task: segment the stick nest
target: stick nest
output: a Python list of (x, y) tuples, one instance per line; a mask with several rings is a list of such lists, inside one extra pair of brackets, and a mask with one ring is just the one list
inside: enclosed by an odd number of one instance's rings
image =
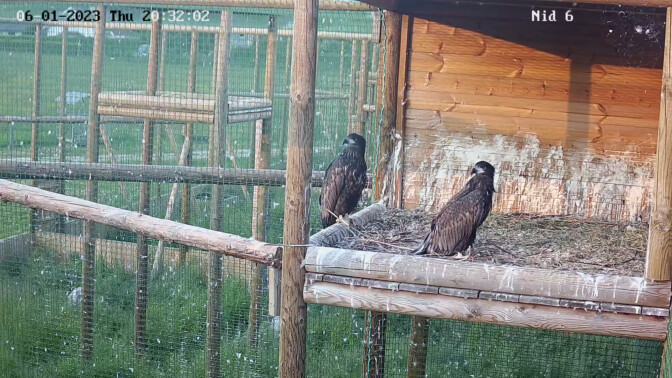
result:
[[(478, 230), (472, 253), (467, 261), (558, 270), (566, 270), (617, 275), (638, 276), (644, 273), (648, 228), (644, 223), (616, 223), (577, 218), (572, 216), (541, 216), (525, 214), (509, 214), (491, 213), (486, 221)], [(420, 244), (429, 231), (432, 215), (420, 210), (410, 210), (388, 209), (380, 219), (358, 227), (350, 227), (351, 235), (340, 240), (334, 247), (387, 253), (408, 254)]]

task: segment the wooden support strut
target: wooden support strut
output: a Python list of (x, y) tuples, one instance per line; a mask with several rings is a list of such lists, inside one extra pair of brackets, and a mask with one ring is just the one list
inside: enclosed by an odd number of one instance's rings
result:
[(305, 278), (303, 263), (306, 252), (305, 245), (309, 240), (311, 184), (310, 183), (313, 160), (314, 116), (316, 76), (318, 0), (295, 0), (294, 5), (294, 36), (292, 52), (290, 111), (289, 116), (287, 158), (287, 181), (285, 197), (285, 212), (283, 235), (285, 247), (283, 252), (281, 328), (280, 343), (279, 374), (280, 378), (305, 377), (307, 306), (303, 298), (303, 289)]
[[(211, 145), (209, 157), (209, 165), (217, 167), (224, 167), (226, 158), (225, 150), (226, 146), (226, 128), (228, 109), (228, 70), (230, 39), (230, 33), (232, 25), (231, 13), (224, 10), (221, 14), (221, 23), (217, 40), (217, 60), (216, 69), (214, 123), (211, 128)], [(221, 255), (210, 252), (209, 257), (209, 264), (207, 306), (206, 347), (206, 376), (212, 378), (221, 376), (221, 328), (222, 306), (221, 300), (222, 286), (222, 262)], [(222, 210), (221, 205), (222, 187), (218, 185), (212, 185), (210, 229), (220, 230), (222, 226)]]
[[(262, 267), (254, 264), (250, 288), (251, 296), (249, 318), (248, 345), (252, 348), (256, 348), (258, 341), (259, 314), (261, 306)], [(253, 190), (252, 237), (260, 241), (267, 241), (266, 228), (268, 220), (268, 188), (264, 186), (255, 186)], [(254, 170), (264, 170), (270, 168), (271, 152), (272, 118), (264, 120), (257, 120), (255, 130), (256, 137), (255, 149)], [(274, 91), (277, 49), (277, 31), (275, 16), (269, 16), (268, 36), (267, 45), (264, 91), (264, 98), (271, 99)], [(269, 268), (269, 305), (274, 306), (279, 299), (272, 296), (280, 291), (278, 287), (273, 288), (278, 282), (279, 271)], [(268, 308), (271, 316), (276, 316), (275, 309)]]
[(670, 161), (672, 157), (672, 25), (672, 8), (667, 8), (663, 72), (656, 159), (654, 189), (647, 253), (645, 273), (646, 278), (656, 280), (672, 280), (672, 165)]
[[(83, 226), (84, 250), (82, 256), (82, 322), (81, 326), (82, 356), (85, 360), (90, 360), (93, 355), (94, 303), (95, 273), (95, 249), (96, 227), (90, 218)], [(100, 116), (97, 112), (98, 104), (98, 95), (101, 91), (104, 56), (105, 20), (106, 7), (100, 4), (97, 8), (101, 16), (100, 22), (96, 23), (92, 57), (90, 101), (89, 108), (89, 119), (87, 137), (87, 163), (97, 163), (99, 156), (99, 132)], [(86, 181), (86, 201), (97, 202), (98, 196), (98, 183), (94, 181)], [(43, 204), (49, 204), (49, 201), (44, 201)], [(69, 211), (65, 214), (59, 214), (69, 216)], [(28, 194), (24, 188), (23, 193)], [(7, 193), (3, 191), (0, 196)]]
[[(61, 76), (58, 111), (59, 116), (65, 116), (65, 111), (67, 91), (67, 47), (68, 27), (64, 26), (62, 29), (61, 52)], [(65, 162), (66, 155), (65, 142), (65, 123), (61, 122), (58, 129), (58, 162)], [(57, 230), (57, 232), (63, 233), (65, 226), (65, 220), (61, 216)], [(60, 180), (58, 193), (65, 194), (65, 180)]]

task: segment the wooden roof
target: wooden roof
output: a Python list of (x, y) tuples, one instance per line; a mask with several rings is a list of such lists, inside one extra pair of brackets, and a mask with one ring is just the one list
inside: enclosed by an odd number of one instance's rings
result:
[[(672, 0), (574, 0), (479, 0), (478, 3), (520, 4), (518, 5), (543, 5), (548, 6), (554, 3), (566, 7), (577, 3), (610, 6), (626, 6), (656, 8), (672, 7)], [(426, 8), (433, 6), (440, 7), (444, 4), (454, 4), (457, 0), (359, 0), (364, 3), (387, 10), (394, 11), (406, 14), (413, 14), (416, 7)]]

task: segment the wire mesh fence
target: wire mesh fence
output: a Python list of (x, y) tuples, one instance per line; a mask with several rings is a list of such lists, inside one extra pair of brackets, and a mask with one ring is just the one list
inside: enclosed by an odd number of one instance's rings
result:
[[(283, 243), (284, 176), (271, 170), (285, 170), (286, 160), (293, 12), (287, 9), (202, 7), (50, 2), (0, 2), (0, 55), (5, 63), (0, 69), (4, 90), (0, 92), (0, 160), (4, 178), (74, 197), (171, 220), (274, 243)], [(206, 375), (266, 377), (278, 376), (279, 322), (272, 291), (274, 274), (270, 267), (173, 243), (162, 242), (128, 231), (2, 202), (0, 236), (0, 365), (9, 376), (199, 376)], [(570, 334), (434, 319), (424, 335), (411, 335), (411, 316), (387, 315), (384, 347), (385, 375), (470, 376), (520, 377), (525, 376), (657, 376), (663, 351), (661, 342)], [(321, 11), (319, 18), (313, 169), (323, 172), (340, 150), (342, 140), (350, 132), (361, 133), (369, 142), (367, 152), (369, 172), (375, 171), (379, 122), (380, 13), (366, 11)], [(363, 353), (368, 331), (364, 311), (321, 305), (308, 306), (307, 369), (308, 376), (348, 377), (368, 374), (370, 363)], [(427, 356), (409, 365), (409, 349), (413, 342), (426, 344)], [(317, 190), (311, 196), (311, 230), (320, 229)], [(105, 25), (86, 19), (107, 19)]]

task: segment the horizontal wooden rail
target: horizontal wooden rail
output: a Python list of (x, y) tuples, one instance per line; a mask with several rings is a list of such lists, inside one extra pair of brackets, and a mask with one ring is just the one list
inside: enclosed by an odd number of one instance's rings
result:
[(239, 258), (270, 266), (278, 267), (282, 264), (278, 257), (281, 252), (281, 247), (225, 233), (184, 224), (168, 220), (160, 219), (134, 212), (92, 202), (0, 179), (0, 200), (21, 204), (36, 209), (48, 211), (73, 218), (85, 220), (144, 235), (148, 237), (167, 242), (174, 242), (188, 246)]
[[(373, 34), (347, 32), (341, 32), (319, 31), (317, 37), (321, 39), (344, 40), (363, 40), (374, 41)], [(161, 26), (163, 31), (192, 33), (193, 32), (215, 34), (219, 32), (219, 27), (215, 26), (205, 26), (170, 24)], [(104, 25), (107, 30), (151, 30), (151, 23), (108, 22)], [(70, 28), (93, 28), (96, 23), (88, 22), (48, 21), (32, 21), (31, 24), (42, 24), (46, 26), (66, 26)], [(267, 35), (268, 31), (264, 28), (232, 28), (232, 34), (253, 35)], [(282, 29), (277, 31), (279, 36), (288, 37), (293, 36), (293, 29)], [(0, 23), (19, 23), (19, 21), (11, 18), (0, 18)]]
[(666, 339), (668, 323), (667, 319), (662, 317), (600, 312), (551, 307), (540, 305), (455, 297), (437, 294), (417, 293), (353, 286), (327, 282), (308, 282), (304, 289), (304, 300), (308, 303), (328, 305), (382, 312), (386, 312), (433, 318), (446, 319), (550, 330), (610, 336), (615, 336), (662, 341)]
[(511, 266), (500, 266), (483, 263), (462, 262), (445, 259), (320, 247), (309, 247), (306, 255), (305, 266), (307, 272), (338, 275), (422, 285), (526, 295), (600, 302), (611, 302), (624, 304), (663, 308), (669, 308), (671, 290), (670, 281), (659, 282), (649, 281), (643, 278), (540, 269)]
[[(54, 123), (77, 124), (84, 124), (89, 122), (89, 116), (34, 116), (36, 117), (28, 116), (0, 116), (0, 123), (31, 123), (35, 122), (44, 123)], [(116, 117), (101, 117), (100, 123), (142, 123), (144, 119), (138, 118)]]
[[(102, 164), (46, 162), (10, 161), (0, 159), (0, 178), (13, 179), (54, 179), (77, 180), (93, 180), (119, 182), (160, 182), (202, 184), (251, 185), (281, 186), (286, 184), (286, 174), (284, 170), (225, 169), (206, 167), (169, 166), (146, 166), (135, 164)], [(312, 187), (321, 187), (324, 176), (324, 171), (313, 171), (312, 182)]]
[[(156, 5), (179, 6), (189, 6), (234, 7), (260, 8), (283, 9), (293, 9), (294, 5), (294, 0), (143, 0), (141, 4)], [(371, 11), (377, 9), (372, 6), (363, 3), (351, 1), (319, 0), (319, 10), (359, 11)], [(91, 0), (51, 0), (52, 3), (62, 2), (67, 3), (91, 3)], [(137, 4), (137, 0), (114, 0), (118, 4)], [(27, 0), (30, 2), (39, 0)]]

